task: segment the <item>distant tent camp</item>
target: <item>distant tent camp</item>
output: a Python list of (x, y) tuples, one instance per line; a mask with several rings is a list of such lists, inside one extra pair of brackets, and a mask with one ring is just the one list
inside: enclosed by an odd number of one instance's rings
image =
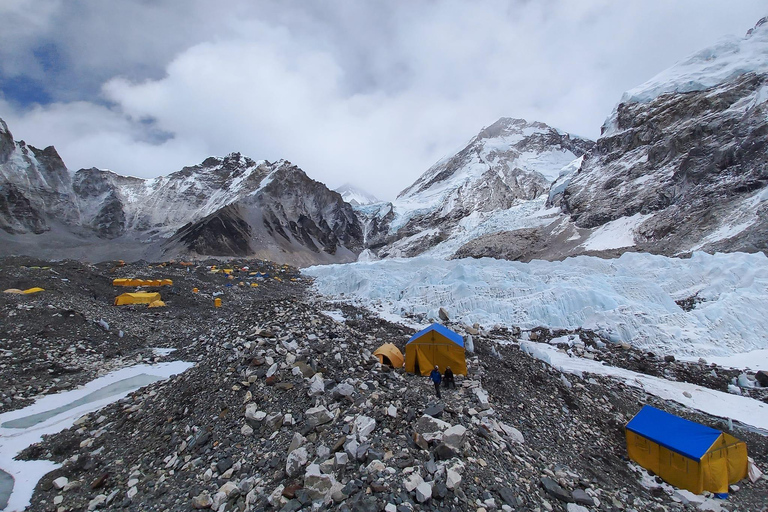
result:
[(464, 339), (460, 335), (440, 324), (435, 323), (414, 334), (406, 344), (405, 359), (405, 365), (406, 371), (423, 375), (428, 375), (436, 364), (443, 373), (448, 365), (450, 366), (454, 374), (466, 375), (467, 371), (465, 357)]
[(386, 343), (380, 347), (373, 353), (379, 360), (381, 364), (386, 364), (395, 368), (403, 368), (404, 358), (402, 353), (393, 343)]
[(628, 453), (631, 459), (671, 484), (698, 494), (708, 491), (719, 494), (728, 494), (728, 485), (739, 481), (747, 476), (748, 468), (747, 448), (745, 443), (726, 433), (676, 416), (647, 405), (646, 404), (625, 427)]
[(161, 295), (156, 292), (140, 292), (138, 293), (124, 293), (115, 298), (114, 304), (117, 305), (144, 304), (149, 304), (153, 302), (161, 300)]

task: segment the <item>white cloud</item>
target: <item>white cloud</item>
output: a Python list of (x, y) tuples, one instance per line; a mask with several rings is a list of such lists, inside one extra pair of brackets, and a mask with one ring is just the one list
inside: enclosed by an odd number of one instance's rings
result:
[[(71, 45), (61, 44), (74, 69), (85, 70), (85, 65), (100, 69), (105, 81), (99, 101), (108, 100), (110, 108), (82, 102), (56, 104), (9, 116), (0, 110), (14, 132), (37, 144), (55, 144), (69, 166), (105, 166), (136, 176), (170, 172), (214, 154), (238, 151), (254, 158), (289, 159), (310, 175), (334, 187), (348, 180), (388, 199), (410, 184), (437, 159), (455, 151), (482, 128), (504, 115), (539, 120), (578, 134), (597, 138), (601, 124), (623, 92), (727, 33), (743, 34), (764, 12), (760, 1), (741, 2), (738, 9), (721, 2), (647, 0), (630, 2), (549, 0), (545, 2), (400, 2), (381, 4), (332, 2), (295, 8), (280, 2), (233, 2), (224, 8), (197, 1), (179, 6), (167, 1), (148, 8), (144, 2), (127, 2), (115, 13), (95, 2), (80, 4), (89, 38), (77, 37)], [(154, 145), (134, 120), (152, 118), (156, 127), (175, 137)], [(56, 32), (47, 22), (34, 25), (48, 37), (71, 33), (79, 24), (67, 16), (66, 30)], [(101, 19), (98, 30), (90, 24)]]

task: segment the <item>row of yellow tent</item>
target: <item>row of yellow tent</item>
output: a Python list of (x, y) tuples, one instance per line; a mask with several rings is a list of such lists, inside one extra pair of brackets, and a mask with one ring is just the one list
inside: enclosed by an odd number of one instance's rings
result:
[(161, 299), (161, 295), (156, 292), (139, 292), (135, 293), (125, 293), (120, 295), (115, 298), (114, 305), (118, 306), (122, 305), (147, 304), (149, 308), (164, 307), (165, 303)]
[(23, 290), (12, 288), (4, 290), (3, 293), (12, 294), (32, 294), (40, 292), (45, 290), (39, 287), (35, 287)]
[(174, 282), (170, 279), (161, 279), (151, 280), (128, 278), (119, 278), (113, 280), (113, 286), (125, 286), (129, 287), (146, 286), (156, 287), (165, 286), (172, 286)]

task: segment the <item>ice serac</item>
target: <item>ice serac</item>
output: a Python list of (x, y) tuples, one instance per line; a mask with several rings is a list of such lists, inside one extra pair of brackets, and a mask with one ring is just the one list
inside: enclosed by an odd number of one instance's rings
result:
[(456, 154), (438, 162), (428, 170), (412, 185), (403, 191), (393, 203), (376, 205), (358, 211), (364, 218), (367, 245), (381, 256), (412, 256), (426, 251), (466, 230), (467, 222), (476, 225), (498, 212), (506, 211), (514, 206), (546, 195), (552, 181), (559, 176), (561, 169), (590, 150), (593, 142), (555, 129), (543, 123), (510, 118), (503, 118), (484, 129)]
[(701, 249), (708, 251), (768, 251), (768, 82), (768, 26), (764, 19), (744, 38), (728, 39), (695, 54), (625, 94), (603, 127), (603, 134), (563, 191), (561, 206), (579, 228), (599, 229), (606, 226), (630, 225), (637, 250), (672, 255)]

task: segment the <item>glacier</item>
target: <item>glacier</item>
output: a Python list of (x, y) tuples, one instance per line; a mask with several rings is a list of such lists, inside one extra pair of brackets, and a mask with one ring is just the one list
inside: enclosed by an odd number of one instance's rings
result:
[[(427, 321), (438, 318), (438, 309), (445, 306), (453, 321), (468, 324), (478, 323), (487, 328), (497, 325), (530, 329), (540, 326), (563, 329), (591, 328), (613, 342), (626, 342), (640, 349), (686, 358), (723, 357), (768, 349), (768, 259), (764, 254), (695, 252), (688, 260), (643, 253), (626, 253), (615, 259), (581, 256), (550, 262), (537, 259), (527, 263), (486, 258), (447, 260), (424, 256), (414, 258), (309, 267), (302, 272), (314, 278), (314, 287), (324, 295), (353, 302), (386, 315)], [(695, 296), (699, 302), (693, 310), (684, 312), (675, 301)]]

